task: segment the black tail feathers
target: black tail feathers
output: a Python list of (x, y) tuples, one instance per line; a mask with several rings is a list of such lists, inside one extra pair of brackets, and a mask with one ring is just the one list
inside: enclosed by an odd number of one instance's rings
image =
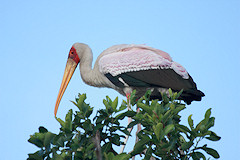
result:
[(205, 95), (202, 91), (195, 89), (197, 90), (189, 90), (183, 91), (182, 95), (178, 98), (184, 100), (184, 102), (188, 104), (188, 105), (191, 104), (192, 101), (201, 101), (202, 97), (206, 96)]

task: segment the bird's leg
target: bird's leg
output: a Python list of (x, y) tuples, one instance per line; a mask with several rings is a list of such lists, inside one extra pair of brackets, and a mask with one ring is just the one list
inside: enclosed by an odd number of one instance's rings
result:
[[(141, 124), (140, 123), (138, 124), (137, 125), (136, 138), (135, 145), (139, 140), (139, 139), (137, 135), (141, 130)], [(140, 108), (137, 107), (137, 113), (141, 112), (140, 111)]]
[[(140, 123), (138, 124), (137, 125), (136, 137), (135, 144), (139, 141), (139, 139), (137, 135), (141, 130), (141, 124)], [(140, 111), (140, 108), (137, 107), (137, 113), (141, 112)], [(135, 160), (135, 156), (134, 157), (133, 155), (132, 160)], [(141, 157), (141, 154), (140, 155)]]
[[(129, 135), (126, 135), (125, 137), (124, 144), (122, 146), (119, 154), (121, 154), (123, 152), (129, 137)], [(128, 93), (126, 94), (127, 100), (127, 106), (128, 110), (132, 110), (130, 106), (131, 105), (130, 100), (130, 93)], [(128, 125), (132, 122), (132, 118), (128, 117)], [(129, 128), (127, 129), (130, 134), (133, 128), (132, 126), (131, 128)]]

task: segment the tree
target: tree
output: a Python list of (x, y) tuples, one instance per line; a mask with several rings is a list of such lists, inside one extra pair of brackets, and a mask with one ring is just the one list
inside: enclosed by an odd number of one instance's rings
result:
[[(188, 118), (188, 126), (181, 124), (179, 113), (186, 108), (185, 104), (177, 99), (183, 92), (173, 93), (169, 88), (169, 95), (162, 94), (162, 101), (154, 100), (150, 101), (149, 99), (151, 92), (147, 91), (145, 95), (136, 101), (135, 92), (132, 93), (130, 99), (131, 107), (137, 105), (140, 109), (139, 113), (132, 110), (126, 110), (128, 102), (123, 101), (118, 108), (118, 97), (113, 102), (108, 96), (103, 101), (106, 109), (100, 109), (94, 117), (90, 118), (94, 109), (85, 103), (86, 94), (79, 94), (73, 104), (79, 109), (74, 114), (71, 108), (66, 115), (64, 120), (57, 118), (56, 119), (61, 125), (60, 131), (56, 134), (49, 131), (43, 127), (39, 127), (39, 131), (30, 136), (28, 141), (40, 148), (37, 152), (30, 154), (28, 160), (52, 159), (63, 160), (79, 159), (84, 160), (96, 159), (117, 160), (122, 160), (129, 159), (137, 155), (141, 155), (145, 159), (157, 159), (166, 160), (178, 159), (185, 160), (192, 159), (196, 160), (201, 159), (206, 159), (206, 155), (216, 158), (220, 157), (217, 151), (205, 145), (199, 147), (199, 142), (203, 140), (217, 141), (221, 139), (217, 134), (209, 129), (214, 126), (215, 118), (211, 116), (211, 108), (207, 110), (203, 120), (196, 125), (194, 125), (191, 114)], [(134, 146), (133, 150), (119, 154), (117, 153), (116, 148), (120, 146), (125, 136), (130, 134), (127, 129), (133, 127), (140, 123), (143, 129), (136, 136), (140, 139)], [(122, 126), (121, 122), (125, 117), (130, 117), (134, 120), (127, 126)]]

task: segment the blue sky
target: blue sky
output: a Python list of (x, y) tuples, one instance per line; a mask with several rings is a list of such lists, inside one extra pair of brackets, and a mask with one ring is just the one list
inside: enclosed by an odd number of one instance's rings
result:
[[(173, 59), (184, 66), (194, 79), (198, 86), (206, 95), (201, 102), (193, 102), (182, 114), (182, 122), (186, 123), (187, 116), (193, 113), (193, 119), (197, 122), (202, 119), (206, 110), (211, 107), (212, 113), (217, 119), (213, 130), (222, 137), (221, 141), (213, 143), (208, 141), (208, 145), (218, 150), (222, 159), (239, 159), (240, 143), (239, 127), (240, 117), (239, 101), (240, 97), (239, 74), (240, 52), (239, 46), (240, 38), (240, 2), (236, 0), (225, 1), (221, 0), (203, 1), (180, 0), (165, 1), (161, 0), (143, 1), (132, 0), (110, 1), (85, 1), (81, 0), (71, 1), (43, 1), (39, 2), (33, 1), (0, 1), (0, 51), (1, 55), (0, 62), (0, 105), (1, 109), (0, 114), (0, 147), (1, 159), (27, 159), (27, 154), (37, 151), (36, 147), (27, 142), (30, 135), (37, 131), (40, 125), (44, 126), (53, 132), (58, 132), (60, 127), (54, 117), (53, 111), (57, 95), (59, 89), (69, 50), (74, 42), (82, 42), (87, 44), (92, 48), (95, 62), (98, 55), (105, 49), (113, 45), (125, 43), (146, 44), (169, 53)], [(107, 95), (114, 99), (117, 95), (121, 99), (125, 97), (110, 89), (96, 88), (85, 85), (81, 80), (78, 68), (77, 69), (61, 101), (57, 117), (63, 118), (69, 109), (74, 107), (69, 100), (74, 100), (78, 93), (87, 93), (87, 102), (97, 109), (103, 108), (102, 100)], [(131, 150), (131, 146), (127, 147)]]

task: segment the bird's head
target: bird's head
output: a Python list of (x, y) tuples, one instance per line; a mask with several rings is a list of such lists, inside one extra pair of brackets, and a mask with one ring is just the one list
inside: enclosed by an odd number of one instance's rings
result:
[(59, 92), (57, 98), (54, 111), (54, 115), (56, 116), (59, 105), (59, 104), (64, 93), (71, 78), (78, 64), (82, 58), (82, 56), (88, 46), (82, 43), (75, 43), (71, 48), (69, 52), (69, 53), (66, 66), (65, 69), (62, 81)]

